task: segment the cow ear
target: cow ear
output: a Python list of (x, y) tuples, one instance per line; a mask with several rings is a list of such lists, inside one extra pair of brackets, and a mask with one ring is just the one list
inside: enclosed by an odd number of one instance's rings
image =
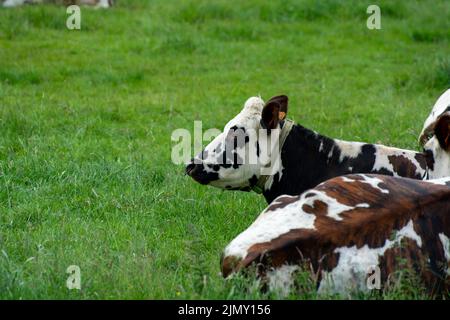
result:
[(262, 122), (266, 129), (275, 129), (280, 121), (284, 120), (286, 117), (288, 109), (288, 97), (284, 95), (279, 95), (281, 96), (276, 96), (267, 101), (263, 109), (262, 114)]
[(434, 128), (434, 132), (438, 140), (440, 145), (444, 150), (449, 151), (450, 151), (450, 114), (446, 114), (441, 116), (437, 119), (436, 124)]

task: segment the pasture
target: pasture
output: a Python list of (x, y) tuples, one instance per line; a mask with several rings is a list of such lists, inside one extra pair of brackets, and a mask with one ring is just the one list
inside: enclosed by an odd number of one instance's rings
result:
[[(266, 205), (263, 197), (254, 193), (224, 191), (197, 184), (184, 174), (184, 166), (171, 163), (171, 133), (179, 127), (194, 131), (194, 120), (202, 120), (204, 129), (221, 128), (240, 111), (247, 97), (260, 95), (265, 99), (284, 93), (290, 97), (289, 118), (330, 137), (357, 141), (376, 142), (397, 147), (419, 150), (417, 139), (424, 121), (437, 97), (450, 85), (450, 5), (448, 1), (376, 1), (381, 8), (381, 30), (369, 30), (366, 25), (368, 1), (256, 1), (206, 1), (120, 0), (109, 10), (82, 9), (81, 31), (71, 31), (66, 28), (67, 15), (64, 7), (50, 5), (0, 9), (0, 299), (204, 299), (277, 298), (276, 294), (261, 293), (252, 279), (239, 276), (227, 282), (221, 277), (219, 260), (223, 248), (252, 222)], [(427, 299), (424, 291), (405, 271), (391, 290), (352, 298), (389, 299)], [(299, 290), (287, 298), (300, 299), (318, 298), (306, 271), (298, 278)], [(66, 268), (77, 264), (81, 270), (81, 290), (68, 290)]]

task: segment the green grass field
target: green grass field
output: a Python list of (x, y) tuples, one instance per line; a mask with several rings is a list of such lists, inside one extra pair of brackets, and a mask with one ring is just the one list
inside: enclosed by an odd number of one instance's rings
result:
[[(265, 206), (264, 198), (254, 193), (227, 192), (197, 184), (184, 175), (184, 167), (171, 163), (171, 132), (179, 127), (193, 131), (194, 120), (202, 120), (204, 128), (220, 128), (239, 111), (247, 98), (259, 94), (265, 99), (278, 94), (290, 96), (290, 118), (308, 127), (335, 138), (381, 143), (403, 148), (418, 149), (417, 138), (423, 123), (437, 97), (450, 85), (450, 4), (447, 0), (409, 1), (375, 1), (381, 6), (382, 30), (368, 30), (366, 8), (372, 1), (176, 1), (119, 0), (116, 7), (109, 10), (82, 9), (81, 31), (67, 31), (65, 7), (29, 6), (11, 9), (0, 8), (0, 299), (54, 298), (59, 299), (159, 299), (278, 298), (276, 294), (260, 293), (252, 280), (239, 276), (227, 282), (220, 275), (219, 257), (225, 245), (248, 226)], [(404, 281), (390, 291), (355, 298), (402, 299), (428, 298), (423, 290), (412, 281)], [(81, 267), (81, 290), (68, 290), (66, 269), (70, 264)], [(317, 298), (306, 274), (298, 291), (288, 298)]]

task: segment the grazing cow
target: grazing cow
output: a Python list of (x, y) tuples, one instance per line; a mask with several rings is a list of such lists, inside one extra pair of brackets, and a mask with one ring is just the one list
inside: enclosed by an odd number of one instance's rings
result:
[[(302, 126), (285, 119), (288, 107), (288, 99), (285, 95), (271, 98), (265, 105), (261, 98), (253, 97), (247, 100), (242, 111), (226, 125), (224, 131), (187, 165), (185, 172), (198, 182), (225, 189), (262, 192), (268, 203), (280, 195), (298, 195), (324, 181), (337, 176), (354, 173), (371, 173), (420, 179), (437, 178), (450, 175), (450, 166), (435, 167), (434, 152), (438, 145), (434, 144), (427, 144), (423, 153), (361, 142), (351, 142), (328, 138)], [(275, 150), (281, 158), (279, 169), (271, 174), (261, 174), (268, 163), (266, 159), (273, 157), (268, 146), (271, 133), (275, 128), (281, 130), (279, 142), (280, 148)], [(447, 145), (450, 129), (437, 130), (436, 134), (443, 143)], [(450, 117), (442, 117), (438, 122), (442, 125), (435, 128), (445, 128), (450, 122)], [(442, 160), (449, 155), (445, 151), (440, 153)], [(248, 161), (252, 156), (258, 160), (256, 164)]]
[(256, 264), (259, 275), (266, 279), (272, 288), (283, 285), (287, 288), (291, 285), (293, 273), (301, 265), (309, 265), (317, 277), (317, 286), (319, 293), (350, 293), (355, 290), (367, 291), (368, 272), (379, 267), (381, 284), (385, 285), (393, 272), (407, 268), (415, 272), (433, 295), (450, 287), (450, 178), (425, 181), (379, 175), (356, 174), (333, 178), (298, 196), (280, 196), (257, 218), (251, 226), (235, 238), (226, 248), (222, 257), (222, 272), (225, 277), (236, 271)]

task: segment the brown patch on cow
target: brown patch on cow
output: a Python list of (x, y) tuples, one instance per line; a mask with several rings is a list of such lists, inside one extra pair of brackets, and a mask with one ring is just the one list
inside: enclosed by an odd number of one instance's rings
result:
[(380, 258), (379, 263), (381, 274), (381, 282), (387, 288), (396, 286), (398, 281), (406, 277), (409, 281), (416, 281), (415, 285), (423, 285), (428, 289), (428, 293), (433, 297), (440, 294), (445, 290), (448, 290), (448, 281), (446, 282), (445, 274), (433, 268), (429, 263), (432, 258), (428, 251), (421, 249), (415, 240), (408, 238), (404, 238), (399, 245), (389, 249)]
[(321, 270), (326, 265), (326, 270), (331, 269), (337, 266), (338, 260), (335, 253), (331, 252), (330, 243), (322, 242), (314, 230), (304, 229), (295, 229), (269, 242), (256, 244), (250, 247), (247, 255), (242, 262), (242, 267), (257, 263), (276, 268), (280, 267), (285, 264), (298, 264), (306, 261), (311, 264), (315, 273)]
[(425, 170), (427, 169), (427, 155), (424, 153), (417, 153), (415, 156), (416, 161), (417, 161), (422, 169)]
[(299, 200), (299, 196), (280, 196), (273, 201), (266, 210), (266, 212), (269, 211), (274, 211), (285, 207), (292, 203), (293, 203)]
[(434, 162), (435, 164), (434, 156), (433, 152), (430, 150), (425, 150), (425, 154), (427, 166), (430, 170), (434, 170)]
[(222, 255), (221, 260), (221, 270), (222, 274), (225, 278), (233, 272), (237, 271), (239, 269), (239, 265), (242, 259), (239, 258), (235, 256), (231, 256), (223, 257)]
[(316, 195), (317, 194), (313, 192), (309, 192), (304, 195), (303, 196), (304, 198), (308, 198), (312, 197)]
[(439, 116), (435, 123), (434, 129), (435, 135), (438, 140), (441, 147), (446, 151), (450, 151), (450, 114), (446, 113), (440, 116)]
[(302, 206), (302, 210), (306, 213), (317, 215), (321, 215), (322, 216), (327, 214), (328, 210), (328, 205), (324, 202), (320, 200), (314, 200), (312, 206), (307, 204), (305, 204)]
[(411, 162), (411, 160), (406, 157), (402, 155), (392, 155), (388, 156), (388, 161), (392, 164), (394, 172), (396, 172), (399, 176), (406, 177), (413, 177), (417, 179), (422, 179), (421, 175), (417, 174), (417, 168), (415, 164)]

